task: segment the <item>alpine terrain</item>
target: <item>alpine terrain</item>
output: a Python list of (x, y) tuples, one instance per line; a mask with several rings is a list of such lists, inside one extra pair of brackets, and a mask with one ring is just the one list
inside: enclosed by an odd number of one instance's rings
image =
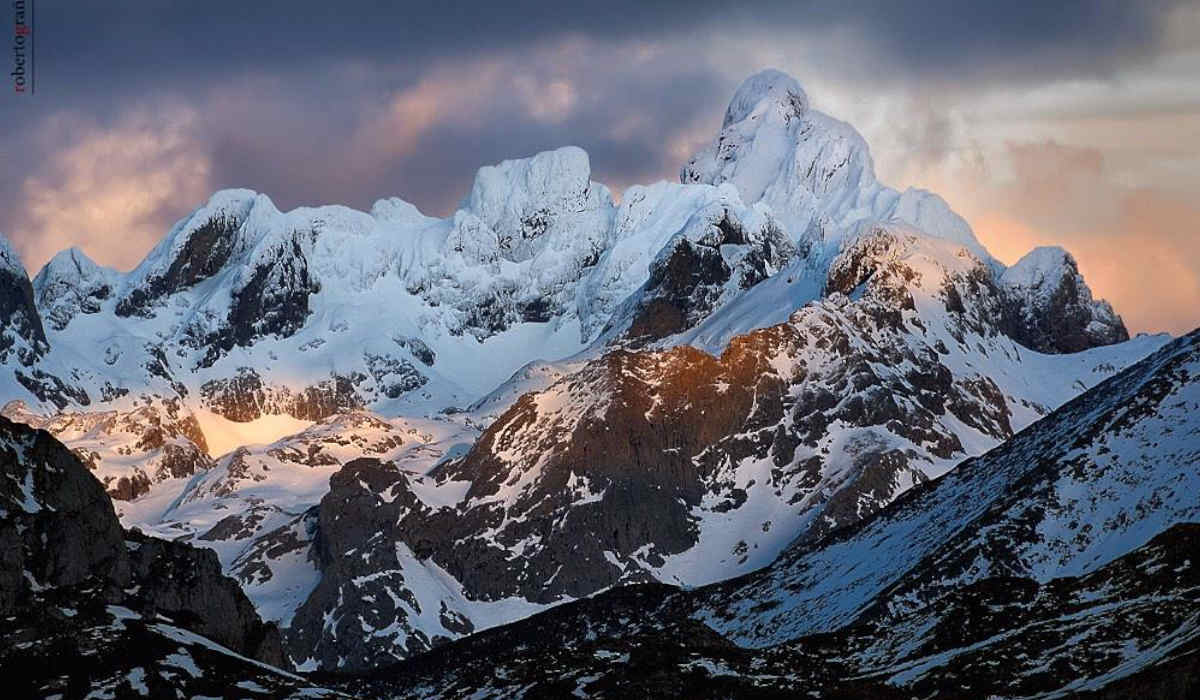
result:
[[(741, 83), (711, 143), (681, 166), (679, 181), (632, 186), (618, 197), (592, 178), (588, 154), (572, 146), (482, 168), (452, 217), (430, 218), (402, 199), (380, 200), (367, 212), (332, 205), (281, 212), (264, 193), (224, 189), (179, 221), (133, 271), (119, 272), (66, 249), (31, 277), (0, 235), (0, 493), (0, 538), (5, 559), (0, 660), (36, 695), (104, 687), (115, 693), (218, 693), (237, 684), (248, 696), (329, 693), (374, 696), (764, 694), (866, 697), (1104, 696), (1182, 697), (1197, 687), (1197, 490), (1200, 486), (1200, 336), (1129, 335), (1118, 313), (1092, 293), (1068, 251), (1039, 247), (1008, 267), (992, 256), (938, 194), (879, 183), (867, 144), (854, 128), (816, 110), (793, 77), (768, 69)], [(68, 672), (39, 660), (61, 651), (81, 658)]]

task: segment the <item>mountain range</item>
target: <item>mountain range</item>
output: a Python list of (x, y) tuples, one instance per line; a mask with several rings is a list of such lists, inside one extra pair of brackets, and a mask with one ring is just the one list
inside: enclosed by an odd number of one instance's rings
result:
[[(225, 189), (185, 218), (129, 273), (101, 267), (75, 248), (58, 254), (32, 279), (0, 236), (0, 377), (7, 482), (0, 526), (12, 562), (0, 601), (19, 626), (0, 643), (0, 663), (21, 665), (35, 695), (83, 681), (132, 692), (188, 679), (193, 693), (240, 681), (272, 694), (323, 692), (397, 696), (641, 691), (717, 695), (807, 690), (826, 695), (905, 697), (1116, 693), (1136, 682), (1172, 698), (1167, 672), (1194, 689), (1196, 600), (1190, 564), (1200, 452), (1197, 337), (1130, 336), (1110, 304), (1094, 298), (1070, 253), (1039, 247), (1009, 267), (994, 259), (941, 197), (923, 190), (896, 191), (877, 181), (867, 144), (852, 127), (812, 108), (800, 84), (780, 71), (762, 71), (738, 87), (713, 142), (682, 166), (679, 181), (631, 187), (618, 197), (592, 179), (587, 154), (574, 146), (482, 168), (453, 217), (432, 219), (400, 199), (379, 200), (368, 213), (334, 205), (280, 212), (264, 194)], [(55, 643), (97, 660), (66, 680), (28, 661)], [(145, 659), (96, 655), (97, 639), (114, 648), (145, 649)], [(155, 572), (195, 570), (189, 595)], [(66, 512), (88, 512), (88, 532), (59, 524)], [(54, 544), (29, 533), (56, 532)]]

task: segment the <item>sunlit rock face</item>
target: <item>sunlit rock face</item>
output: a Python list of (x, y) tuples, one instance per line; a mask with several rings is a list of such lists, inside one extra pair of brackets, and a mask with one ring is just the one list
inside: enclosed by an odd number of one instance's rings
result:
[[(718, 356), (685, 345), (661, 350), (613, 349), (520, 398), (491, 422), (464, 456), (444, 461), (429, 475), (416, 475), (378, 458), (344, 464), (315, 513), (313, 551), (320, 553), (321, 581), (293, 618), (287, 643), (292, 656), (322, 667), (365, 668), (403, 658), (458, 637), (612, 587), (643, 582), (701, 585), (763, 567), (794, 541), (809, 543), (870, 517), (909, 489), (941, 475), (960, 460), (1005, 440), (1070, 395), (1073, 382), (1106, 378), (1128, 347), (1091, 357), (1086, 366), (1028, 352), (999, 331), (1005, 301), (988, 265), (959, 246), (900, 227), (880, 227), (846, 244), (826, 274), (828, 297), (794, 312), (788, 322), (735, 337)], [(452, 580), (450, 589), (429, 583)]]

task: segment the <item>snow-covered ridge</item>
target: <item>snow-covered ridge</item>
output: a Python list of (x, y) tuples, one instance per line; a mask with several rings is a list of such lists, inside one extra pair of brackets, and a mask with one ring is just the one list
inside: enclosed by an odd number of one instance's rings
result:
[(1066, 405), (991, 452), (964, 463), (932, 485), (912, 493), (859, 528), (850, 528), (813, 548), (795, 547), (722, 601), (720, 614), (702, 613), (709, 623), (744, 645), (762, 646), (844, 626), (858, 617), (896, 619), (956, 589), (991, 576), (1023, 576), (1040, 581), (1086, 574), (1141, 546), (1176, 523), (1196, 522), (1200, 509), (1193, 495), (1200, 479), (1200, 431), (1195, 412), (1200, 403), (1200, 330), (1178, 339)]
[[(378, 200), (368, 213), (339, 206), (303, 207), (281, 213), (268, 196), (245, 189), (223, 190), (176, 224), (136, 268), (125, 275), (98, 266), (76, 249), (58, 255), (36, 276), (36, 307), (49, 328), (50, 356), (43, 360), (36, 393), (7, 380), (9, 398), (25, 398), (34, 406), (91, 405), (143, 393), (197, 394), (202, 386), (252, 367), (266, 384), (297, 389), (343, 378), (355, 387), (353, 403), (392, 415), (468, 404), (493, 390), (530, 361), (557, 361), (606, 344), (629, 329), (666, 345), (692, 341), (717, 352), (733, 331), (745, 332), (779, 322), (791, 310), (739, 302), (761, 285), (779, 287), (778, 273), (805, 281), (781, 296), (792, 309), (819, 298), (824, 290), (807, 282), (820, 279), (843, 245), (877, 225), (904, 226), (963, 246), (1001, 273), (964, 221), (935, 195), (917, 190), (899, 192), (877, 182), (868, 146), (854, 128), (816, 111), (795, 79), (770, 69), (747, 79), (732, 98), (716, 140), (681, 170), (682, 183), (630, 187), (617, 206), (605, 185), (592, 181), (588, 154), (572, 146), (481, 168), (457, 212), (445, 219), (430, 218), (400, 198)], [(1091, 314), (1081, 325), (1116, 329), (1119, 319), (1081, 287)], [(1023, 298), (1012, 317), (1037, 316), (1036, 297)], [(1086, 343), (1120, 340), (1120, 332), (1081, 334)]]

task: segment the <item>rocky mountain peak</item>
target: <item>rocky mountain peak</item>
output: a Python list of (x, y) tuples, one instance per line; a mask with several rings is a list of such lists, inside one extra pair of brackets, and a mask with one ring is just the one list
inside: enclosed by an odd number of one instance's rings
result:
[(762, 115), (770, 111), (774, 111), (785, 119), (797, 118), (810, 108), (807, 95), (795, 78), (781, 71), (774, 69), (766, 69), (745, 79), (735, 93), (729, 104), (724, 117), (722, 128), (744, 120), (752, 115)]
[(33, 287), (18, 254), (4, 235), (0, 233), (0, 363), (7, 362), (11, 354), (21, 365), (30, 366), (49, 350), (41, 318), (34, 302)]
[(115, 270), (98, 265), (76, 246), (56, 254), (40, 271), (32, 282), (36, 305), (50, 327), (57, 331), (63, 330), (77, 314), (97, 314), (101, 309), (101, 304), (115, 294), (120, 284), (120, 274)]
[(1126, 340), (1130, 337), (1123, 322), (1107, 301), (1094, 299), (1073, 257), (1061, 247), (1039, 247), (1027, 254), (1003, 273), (999, 280), (1006, 296), (1004, 331), (1023, 345), (1042, 352), (1054, 353), (1073, 352)]
[(912, 188), (902, 193), (878, 182), (867, 142), (852, 126), (810, 108), (806, 94), (795, 79), (777, 70), (767, 70), (747, 78), (734, 94), (714, 143), (697, 153), (681, 170), (682, 183), (734, 183), (746, 204), (765, 202), (803, 250), (836, 254), (839, 240), (858, 231), (865, 222), (900, 223), (912, 226), (931, 236), (946, 238), (966, 246), (978, 257), (991, 260), (968, 226), (938, 195)]
[(214, 194), (207, 203), (179, 222), (128, 277), (127, 287), (118, 302), (116, 310), (119, 316), (148, 316), (153, 314), (152, 304), (163, 297), (189, 288), (218, 274), (247, 243), (244, 226), (255, 206), (274, 208), (269, 199), (248, 190), (223, 190)]

